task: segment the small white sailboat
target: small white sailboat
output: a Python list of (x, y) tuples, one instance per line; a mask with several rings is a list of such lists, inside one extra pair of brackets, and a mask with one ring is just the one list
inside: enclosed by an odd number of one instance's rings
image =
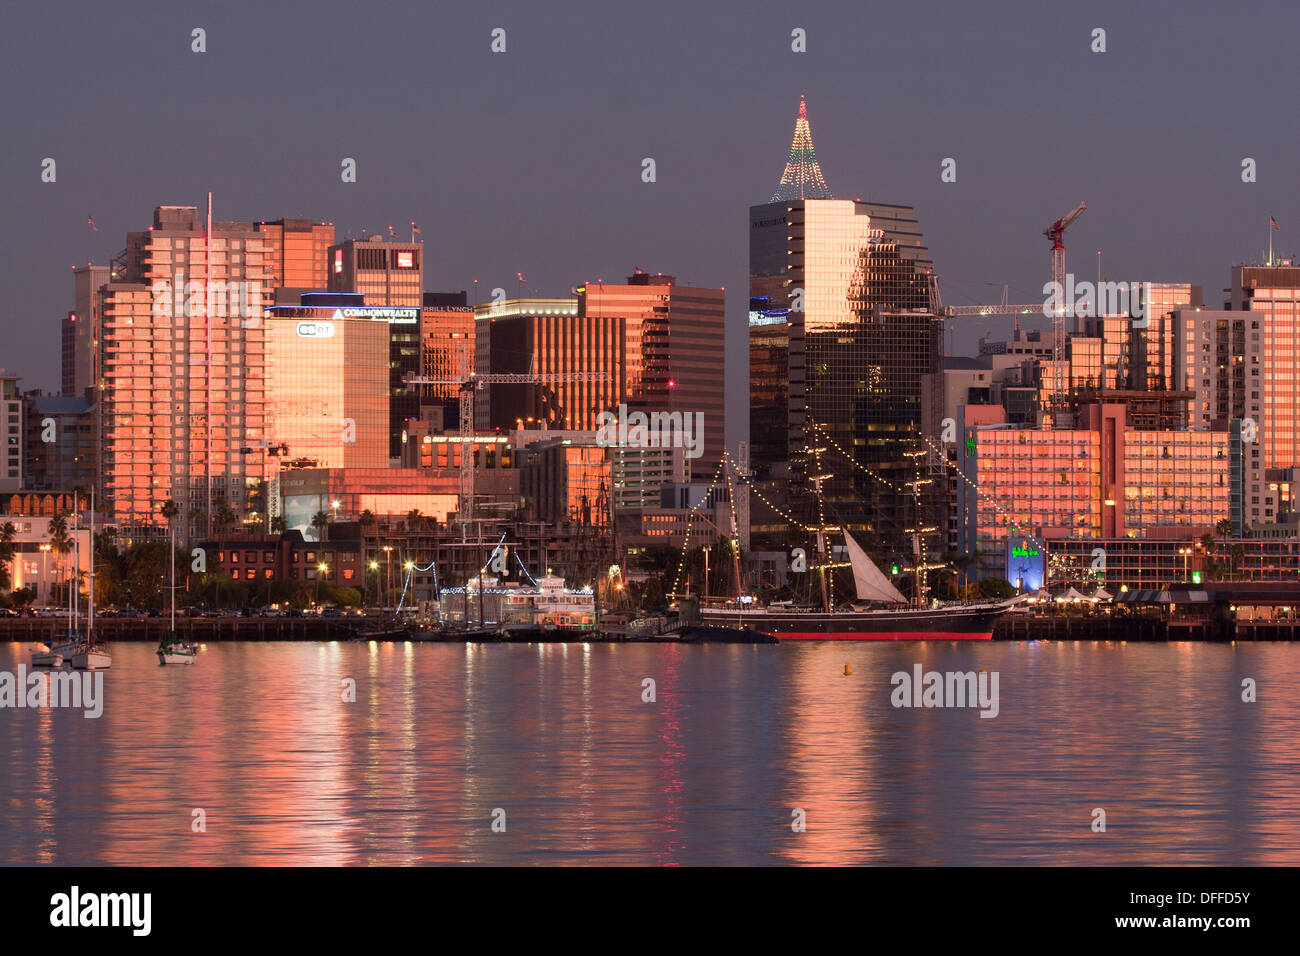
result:
[(65, 659), (62, 653), (53, 649), (47, 644), (40, 644), (41, 649), (32, 651), (30, 657), (30, 663), (33, 668), (61, 668)]
[(171, 664), (193, 664), (196, 660), (198, 649), (195, 643), (177, 638), (175, 623), (175, 534), (173, 526), (171, 533), (171, 582), (170, 586), (171, 598), (170, 632), (168, 637), (161, 641), (156, 651), (160, 666)]
[(82, 643), (82, 635), (77, 629), (78, 622), (76, 600), (77, 592), (72, 583), (75, 577), (76, 551), (76, 516), (74, 510), (73, 519), (74, 566), (69, 575), (68, 618), (68, 630), (65, 640), (58, 642), (51, 640), (39, 644), (39, 649), (32, 652), (30, 660), (31, 666), (38, 667), (60, 668), (69, 660)]
[[(93, 535), (94, 495), (92, 490), (90, 505), (90, 552), (88, 565), (89, 575), (88, 616), (87, 636), (73, 652), (71, 658), (72, 668), (80, 670), (101, 670), (110, 668), (112, 662), (111, 653), (106, 645), (96, 643), (94, 636), (94, 619), (93, 614), (94, 602), (94, 550)], [(76, 579), (76, 569), (78, 562), (74, 560), (73, 593), (80, 591)], [(74, 554), (77, 547), (74, 534)]]

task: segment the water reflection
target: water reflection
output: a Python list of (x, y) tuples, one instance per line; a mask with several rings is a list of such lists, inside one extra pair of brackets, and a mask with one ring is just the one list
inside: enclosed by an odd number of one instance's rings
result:
[[(614, 863), (619, 864), (954, 864), (996, 862), (1046, 864), (1300, 864), (1298, 705), (1289, 691), (1300, 677), (1295, 650), (1286, 645), (880, 644), (759, 647), (562, 645), (266, 644), (206, 644), (195, 667), (159, 667), (148, 644), (118, 644), (105, 683), (105, 715), (89, 721), (78, 710), (0, 709), (0, 860), (7, 863), (218, 864)], [(998, 670), (1001, 713), (987, 720), (971, 709), (894, 709), (889, 675), (917, 665), (928, 671)], [(27, 644), (0, 644), (0, 670), (14, 672), (27, 658)], [(1260, 686), (1256, 704), (1240, 699), (1245, 676)], [(1094, 807), (1107, 812), (1107, 832), (1090, 830)], [(806, 831), (791, 830), (795, 808), (806, 814)], [(655, 680), (655, 702), (643, 701), (644, 679)], [(504, 833), (491, 829), (496, 810), (504, 811)], [(201, 808), (207, 829), (194, 829)]]

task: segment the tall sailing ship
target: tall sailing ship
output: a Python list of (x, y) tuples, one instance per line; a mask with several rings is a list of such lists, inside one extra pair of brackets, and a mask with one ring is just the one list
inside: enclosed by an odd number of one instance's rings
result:
[[(823, 524), (817, 531), (817, 551), (822, 559), (817, 568), (822, 607), (800, 606), (788, 601), (759, 606), (738, 596), (730, 606), (705, 606), (700, 612), (706, 624), (752, 629), (785, 640), (990, 640), (998, 620), (1015, 602), (926, 602), (925, 572), (944, 566), (928, 564), (923, 544), (925, 535), (937, 529), (923, 527), (920, 503), (920, 486), (930, 483), (920, 475), (920, 461), (925, 451), (905, 452), (914, 462), (914, 480), (906, 484), (911, 490), (913, 527), (907, 529), (913, 545), (914, 596), (910, 601), (874, 563), (846, 528), (830, 529)], [(826, 572), (832, 568), (826, 543), (831, 530), (841, 530), (854, 581), (857, 601), (843, 607), (833, 607)], [(810, 477), (816, 497), (821, 499), (821, 476)]]
[(1010, 603), (961, 603), (926, 607), (911, 606), (908, 600), (870, 559), (846, 530), (844, 537), (853, 572), (857, 601), (852, 607), (830, 610), (799, 607), (788, 601), (760, 606), (740, 604), (730, 607), (706, 607), (700, 612), (706, 623), (734, 627), (746, 627), (787, 640), (989, 640), (998, 619), (1009, 610)]

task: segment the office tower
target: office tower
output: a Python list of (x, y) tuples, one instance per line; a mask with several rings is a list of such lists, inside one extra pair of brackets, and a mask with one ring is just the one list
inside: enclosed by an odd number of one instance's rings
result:
[(322, 306), (274, 307), (265, 313), (265, 423), (267, 456), (319, 468), (386, 468), (389, 463), (389, 432), (390, 332), (395, 326), (365, 313), (376, 310)]
[(273, 221), (256, 221), (252, 226), (265, 237), (264, 260), (272, 286), (303, 290), (323, 290), (329, 287), (329, 253), (336, 237), (333, 223), (320, 223), (307, 219), (282, 219)]
[(23, 487), (22, 459), (23, 455), (23, 427), (22, 420), (23, 410), (22, 397), (18, 389), (19, 376), (6, 375), (0, 368), (0, 436), (3, 440), (0, 452), (0, 491), (14, 491)]
[(62, 379), (62, 394), (66, 397), (85, 398), (87, 389), (94, 385), (96, 376), (95, 362), (97, 333), (100, 323), (98, 291), (110, 280), (110, 267), (88, 265), (74, 269), (74, 308), (63, 320)]
[(177, 503), (185, 539), (210, 532), (213, 515), (240, 520), (247, 514), (250, 495), (261, 483), (261, 461), (247, 461), (242, 449), (264, 440), (264, 333), (261, 309), (271, 301), (270, 277), (264, 261), (265, 236), (246, 222), (211, 222), (193, 206), (158, 206), (150, 230), (128, 234), (126, 250), (114, 264), (119, 279), (100, 289), (102, 323), (99, 352), (103, 386), (101, 488), (116, 521), (127, 529), (162, 525), (158, 506), (170, 499)]
[[(475, 314), (464, 291), (457, 293), (424, 293), (421, 314), (421, 364), (423, 376), (448, 381), (464, 381), (475, 370)], [(423, 385), (419, 388), (420, 419), (429, 421), (438, 430), (459, 429), (459, 384)]]
[[(525, 298), (476, 305), (475, 365), (477, 373), (537, 375), (538, 383), (496, 384), (475, 390), (475, 426), (478, 431), (538, 427), (542, 422), (553, 428), (595, 430), (598, 415), (626, 400), (626, 319), (622, 316), (580, 316), (577, 298)], [(592, 377), (579, 380), (563, 380), (565, 373), (587, 373)]]
[[(782, 503), (789, 489), (809, 515), (806, 477), (816, 472), (835, 474), (822, 487), (832, 523), (845, 523), (896, 541), (910, 521), (900, 482), (912, 480), (904, 451), (915, 450), (918, 431), (936, 432), (923, 419), (923, 408), (941, 409), (942, 320), (932, 311), (937, 303), (932, 263), (911, 207), (841, 200), (807, 200), (750, 207), (750, 253), (751, 435), (753, 469), (759, 492)], [(762, 504), (753, 506), (757, 532), (767, 527)], [(809, 459), (808, 449), (825, 448), (819, 464)], [(776, 545), (781, 525), (771, 523)], [(923, 402), (924, 388), (936, 392)]]
[(348, 239), (329, 248), (330, 271), (328, 289), (333, 292), (362, 293), (366, 298), (365, 304), (373, 306), (395, 306), (421, 308), (423, 304), (423, 242), (404, 243), (376, 237), (364, 240)]
[[(330, 248), (329, 291), (363, 294), (365, 306), (409, 309), (420, 310), (423, 306), (423, 242), (405, 243), (373, 238), (364, 240), (349, 239)], [(421, 374), (421, 337), (419, 321), (409, 323), (403, 320), (400, 328), (393, 330), (389, 409), (390, 419), (390, 462), (395, 463), (401, 458), (403, 439), (408, 423), (419, 418), (419, 388), (406, 385), (406, 376)]]
[(624, 393), (629, 411), (697, 417), (703, 428), (702, 454), (688, 460), (691, 476), (711, 480), (721, 462), (725, 441), (725, 290), (679, 285), (673, 276), (647, 273), (638, 268), (623, 285), (589, 281), (577, 290), (579, 314), (594, 319), (623, 318), (626, 340)]
[[(322, 334), (327, 336), (336, 324), (359, 322), (381, 327), (383, 333), (369, 333), (366, 342), (386, 342), (385, 372), (388, 392), (383, 403), (386, 419), (380, 428), (388, 451), (388, 465), (395, 467), (407, 438), (409, 423), (418, 419), (417, 390), (407, 385), (405, 377), (419, 372), (418, 347), (421, 309), (411, 307), (391, 307), (367, 305), (361, 293), (309, 292), (300, 294), (296, 304), (277, 303), (267, 313), (284, 319), (314, 320), (322, 323)], [(377, 368), (370, 357), (359, 357), (358, 362), (365, 375), (366, 408), (374, 407), (374, 399), (369, 394), (370, 382)], [(371, 444), (379, 436), (368, 434), (365, 452), (354, 448), (349, 454), (361, 454), (369, 460)], [(349, 341), (360, 344), (359, 331), (349, 331)], [(350, 353), (341, 352), (337, 354), (340, 362), (346, 354), (350, 363)]]

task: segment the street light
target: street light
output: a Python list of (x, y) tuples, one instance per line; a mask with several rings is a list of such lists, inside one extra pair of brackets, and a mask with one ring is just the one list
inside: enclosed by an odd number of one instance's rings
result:
[(52, 545), (47, 542), (39, 545), (39, 549), (42, 553), (42, 567), (41, 580), (44, 591), (45, 607), (49, 606), (48, 598), (50, 589), (48, 584), (47, 575), (47, 555), (52, 549)]
[(391, 553), (393, 549), (391, 545), (386, 545), (381, 548), (386, 554), (386, 581), (385, 592), (381, 607), (386, 609), (391, 592)]
[(322, 562), (318, 564), (318, 576), (317, 581), (318, 585), (317, 594), (317, 603), (321, 603), (321, 582), (326, 574), (328, 573), (328, 564), (322, 561)]
[(1184, 557), (1184, 580), (1185, 582), (1190, 578), (1189, 569), (1189, 563), (1190, 555), (1194, 552), (1190, 546), (1185, 548), (1179, 548), (1178, 553)]

